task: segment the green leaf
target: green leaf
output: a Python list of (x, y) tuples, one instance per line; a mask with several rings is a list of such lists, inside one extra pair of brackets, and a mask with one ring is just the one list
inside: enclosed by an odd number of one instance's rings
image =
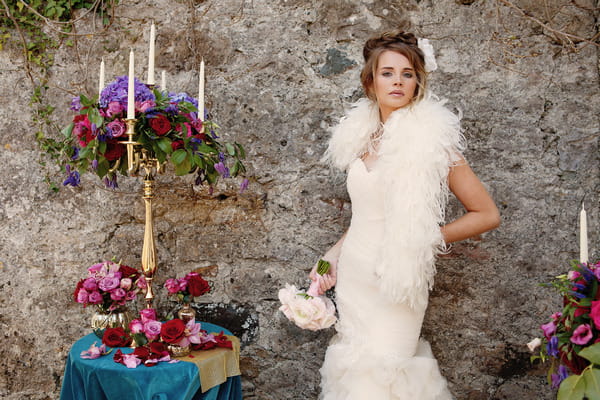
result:
[(600, 369), (590, 368), (586, 369), (582, 375), (585, 381), (585, 394), (588, 400), (600, 400)]
[(238, 173), (239, 172), (240, 162), (238, 161), (236, 161), (230, 171), (231, 175), (235, 177)]
[(208, 154), (213, 153), (215, 154), (219, 152), (214, 148), (209, 146), (204, 143), (203, 143), (198, 146), (197, 151), (203, 154)]
[(107, 144), (108, 143), (100, 141), (98, 145), (98, 153), (101, 154), (105, 154), (107, 150)]
[(110, 165), (107, 159), (103, 157), (101, 157), (98, 161), (98, 165), (96, 171), (97, 175), (101, 178), (105, 176), (110, 168)]
[(97, 108), (88, 108), (88, 119), (89, 119), (91, 123), (96, 125), (96, 127), (100, 127), (101, 126), (103, 122), (103, 118), (99, 113)]
[(230, 156), (234, 156), (235, 154), (235, 149), (233, 145), (229, 143), (225, 143), (225, 147), (227, 151)]
[(583, 357), (591, 362), (595, 364), (600, 364), (600, 343), (597, 343), (592, 345), (581, 350), (578, 354), (579, 356)]
[(180, 176), (188, 174), (190, 172), (191, 166), (190, 158), (188, 157), (186, 152), (186, 156), (185, 158), (180, 164), (176, 165), (175, 171), (176, 175)]
[(74, 127), (74, 123), (70, 123), (69, 125), (65, 127), (62, 131), (62, 133), (66, 138), (70, 138), (72, 134), (72, 131)]
[(585, 382), (583, 378), (579, 375), (571, 375), (562, 382), (559, 388), (558, 393), (557, 400), (583, 400), (585, 393)]
[(180, 164), (186, 159), (188, 154), (186, 150), (182, 149), (178, 149), (171, 155), (171, 159), (172, 161), (176, 166)]
[(171, 140), (167, 139), (169, 138), (162, 138), (158, 140), (158, 145), (160, 149), (164, 152), (168, 154), (170, 154), (174, 151), (173, 150), (171, 146)]
[(235, 145), (237, 147), (238, 153), (239, 158), (240, 158), (244, 159), (246, 154), (245, 155), (245, 151), (242, 145), (236, 142)]

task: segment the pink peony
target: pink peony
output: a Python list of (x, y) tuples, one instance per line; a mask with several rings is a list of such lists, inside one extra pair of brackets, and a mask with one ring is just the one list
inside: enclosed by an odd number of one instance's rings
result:
[(145, 113), (148, 110), (156, 106), (155, 102), (152, 100), (147, 100), (140, 103), (136, 102), (136, 108)]
[(196, 322), (192, 319), (186, 323), (185, 335), (181, 341), (180, 341), (178, 346), (185, 347), (191, 344), (191, 343), (196, 344), (201, 344), (201, 324)]
[(338, 320), (335, 316), (335, 307), (330, 299), (324, 296), (314, 297), (306, 297), (304, 292), (299, 291), (295, 286), (286, 284), (285, 288), (280, 290), (278, 295), (282, 306), (279, 308), (289, 320), (295, 323), (298, 327), (315, 331), (327, 328), (333, 325)]
[(106, 345), (103, 344), (97, 348), (96, 343), (95, 341), (90, 347), (89, 349), (81, 352), (80, 354), (81, 358), (86, 359), (96, 359), (103, 355), (107, 354), (106, 351)]
[(591, 340), (592, 336), (591, 328), (589, 324), (582, 324), (575, 329), (570, 339), (574, 344), (583, 345), (587, 344)]

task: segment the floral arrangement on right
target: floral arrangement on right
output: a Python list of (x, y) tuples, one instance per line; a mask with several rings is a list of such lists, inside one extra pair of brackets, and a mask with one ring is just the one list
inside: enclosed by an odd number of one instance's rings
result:
[(549, 382), (554, 389), (558, 389), (558, 400), (600, 399), (600, 261), (595, 263), (572, 261), (568, 273), (557, 276), (552, 282), (543, 285), (552, 287), (558, 291), (563, 299), (563, 309), (552, 314), (549, 322), (542, 325), (543, 337), (532, 340), (528, 346), (533, 353), (539, 347), (539, 354), (532, 356), (532, 360), (551, 361), (548, 376)]

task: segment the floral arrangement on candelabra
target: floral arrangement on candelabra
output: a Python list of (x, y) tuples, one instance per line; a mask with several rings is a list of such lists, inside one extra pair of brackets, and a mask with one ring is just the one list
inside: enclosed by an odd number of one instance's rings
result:
[(563, 310), (554, 313), (548, 323), (541, 325), (543, 333), (543, 338), (537, 338), (528, 344), (532, 352), (540, 345), (539, 355), (533, 356), (532, 359), (550, 360), (549, 380), (553, 388), (558, 389), (558, 400), (567, 399), (571, 400), (589, 398), (599, 398), (600, 394), (600, 284), (600, 262), (592, 263), (573, 261), (567, 274), (560, 275), (550, 283), (545, 285), (555, 288), (563, 298)]
[[(238, 143), (220, 143), (218, 133), (218, 126), (203, 115), (198, 115), (198, 100), (185, 93), (168, 92), (150, 88), (135, 78), (134, 82), (135, 120), (133, 140), (161, 164), (171, 161), (177, 175), (196, 173), (196, 184), (207, 183), (212, 186), (220, 177), (229, 178), (246, 172), (242, 160), (245, 156), (244, 148)], [(76, 186), (80, 184), (80, 172), (90, 169), (102, 179), (107, 187), (117, 188), (117, 173), (129, 176), (126, 144), (127, 138), (128, 76), (120, 76), (102, 90), (98, 100), (81, 95), (74, 98), (71, 104), (71, 110), (78, 112), (63, 132), (70, 144), (64, 152), (68, 161), (66, 169), (68, 176), (62, 184)], [(245, 178), (241, 184), (241, 190), (246, 189), (248, 182)]]
[(140, 271), (125, 265), (111, 261), (105, 261), (88, 267), (88, 276), (80, 280), (77, 284), (73, 294), (74, 300), (85, 307), (91, 304), (97, 307), (97, 311), (92, 318), (92, 328), (98, 336), (102, 336), (105, 328), (118, 326), (128, 323), (130, 318), (125, 308), (126, 303), (135, 300), (139, 292), (146, 287), (146, 281), (141, 276)]

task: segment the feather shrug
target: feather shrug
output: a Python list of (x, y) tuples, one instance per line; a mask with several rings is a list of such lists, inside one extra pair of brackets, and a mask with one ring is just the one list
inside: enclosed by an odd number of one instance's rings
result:
[[(444, 106), (445, 102), (430, 95), (416, 104), (396, 110), (388, 118), (384, 126), (377, 159), (373, 168), (377, 169), (384, 189), (384, 237), (375, 270), (381, 290), (391, 301), (407, 303), (413, 307), (427, 305), (428, 289), (432, 288), (435, 271), (435, 257), (446, 247), (439, 226), (444, 223), (446, 203), (449, 191), (447, 180), (450, 167), (463, 150), (463, 139), (460, 127), (460, 118)], [(347, 170), (351, 163), (366, 152), (370, 136), (380, 125), (378, 105), (367, 99), (360, 99), (334, 129), (324, 159), (343, 171)]]

